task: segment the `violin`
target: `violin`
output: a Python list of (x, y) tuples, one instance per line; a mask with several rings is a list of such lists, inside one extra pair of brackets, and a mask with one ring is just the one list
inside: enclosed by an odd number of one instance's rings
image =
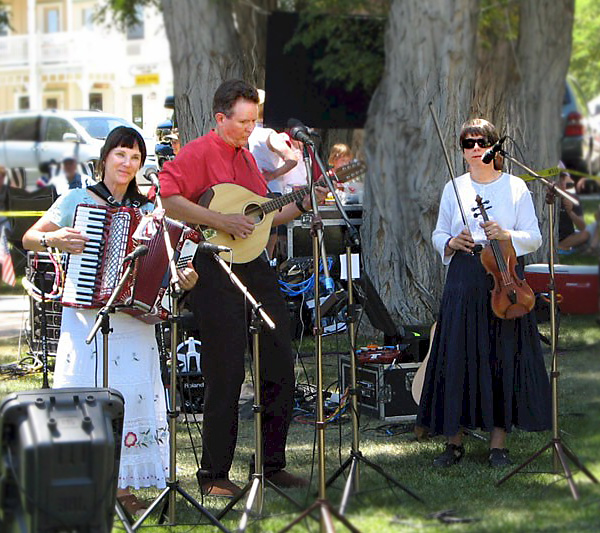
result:
[[(491, 239), (489, 246), (484, 247), (480, 255), (481, 261), (486, 271), (494, 277), (494, 286), (491, 292), (491, 302), (493, 313), (501, 319), (513, 319), (518, 318), (528, 313), (533, 309), (535, 302), (534, 293), (525, 280), (520, 279), (516, 272), (517, 256), (511, 241)], [(476, 198), (477, 207), (473, 211), (479, 210), (479, 213), (475, 213), (475, 217), (480, 215), (486, 223), (489, 219), (484, 205), (490, 201), (483, 202), (478, 194)]]

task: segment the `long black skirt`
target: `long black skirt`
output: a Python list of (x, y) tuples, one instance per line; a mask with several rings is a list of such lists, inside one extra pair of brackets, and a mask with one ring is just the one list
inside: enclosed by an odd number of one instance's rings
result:
[(482, 265), (479, 257), (464, 253), (456, 253), (450, 264), (441, 304), (437, 326), (426, 371), (417, 420), (418, 425), (429, 429), (430, 433), (448, 436), (456, 435), (461, 428), (492, 430), (495, 426), (510, 432), (513, 427), (529, 431), (540, 431), (551, 429), (551, 389), (542, 354), (535, 316), (533, 312), (518, 319), (504, 320), (498, 318), (492, 313), (490, 297), (490, 279)]

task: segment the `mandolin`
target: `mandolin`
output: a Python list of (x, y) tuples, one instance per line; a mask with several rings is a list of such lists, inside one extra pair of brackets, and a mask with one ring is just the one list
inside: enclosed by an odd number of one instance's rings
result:
[[(251, 217), (255, 224), (253, 232), (246, 239), (237, 239), (233, 236), (215, 229), (214, 235), (208, 238), (209, 243), (229, 247), (233, 252), (233, 263), (237, 264), (250, 262), (259, 256), (267, 244), (269, 237), (273, 219), (277, 211), (286, 205), (303, 199), (309, 192), (309, 187), (304, 187), (300, 189), (276, 198), (269, 198), (258, 195), (244, 187), (230, 183), (221, 183), (210, 188), (203, 194), (198, 203), (204, 207), (225, 214), (241, 214)], [(331, 170), (329, 176), (338, 182), (343, 183), (363, 175), (366, 171), (366, 164), (361, 161), (355, 160), (337, 169), (335, 175)], [(228, 253), (221, 251), (222, 258), (227, 259)], [(319, 180), (316, 185), (325, 185), (324, 180)]]

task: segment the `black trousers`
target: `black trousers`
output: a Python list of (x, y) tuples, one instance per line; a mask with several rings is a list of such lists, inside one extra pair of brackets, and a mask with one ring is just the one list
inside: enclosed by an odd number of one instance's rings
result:
[[(251, 347), (249, 332), (250, 306), (222, 268), (210, 255), (198, 253), (194, 263), (200, 279), (190, 295), (189, 301), (198, 323), (202, 344), (201, 368), (205, 381), (203, 431), (203, 447), (201, 463), (201, 476), (208, 478), (226, 478), (231, 467), (237, 441), (238, 423), (238, 403), (244, 376), (244, 355), (247, 347)], [(249, 263), (233, 266), (233, 270), (276, 324), (275, 332), (263, 327), (259, 337), (259, 346), (261, 370), (261, 402), (264, 408), (262, 417), (265, 473), (276, 471), (285, 467), (285, 447), (292, 414), (295, 383), (289, 319), (285, 301), (278, 287), (276, 274), (264, 259), (259, 258)]]

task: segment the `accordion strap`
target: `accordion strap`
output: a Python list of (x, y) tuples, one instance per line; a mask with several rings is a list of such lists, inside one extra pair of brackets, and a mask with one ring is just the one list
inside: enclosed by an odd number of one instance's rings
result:
[(106, 186), (103, 181), (101, 181), (91, 186), (88, 186), (87, 189), (93, 192), (105, 201), (111, 206), (116, 207), (126, 206), (139, 207), (150, 201), (144, 196), (136, 192), (130, 195), (126, 194), (126, 195), (121, 203), (117, 202), (112, 194)]

